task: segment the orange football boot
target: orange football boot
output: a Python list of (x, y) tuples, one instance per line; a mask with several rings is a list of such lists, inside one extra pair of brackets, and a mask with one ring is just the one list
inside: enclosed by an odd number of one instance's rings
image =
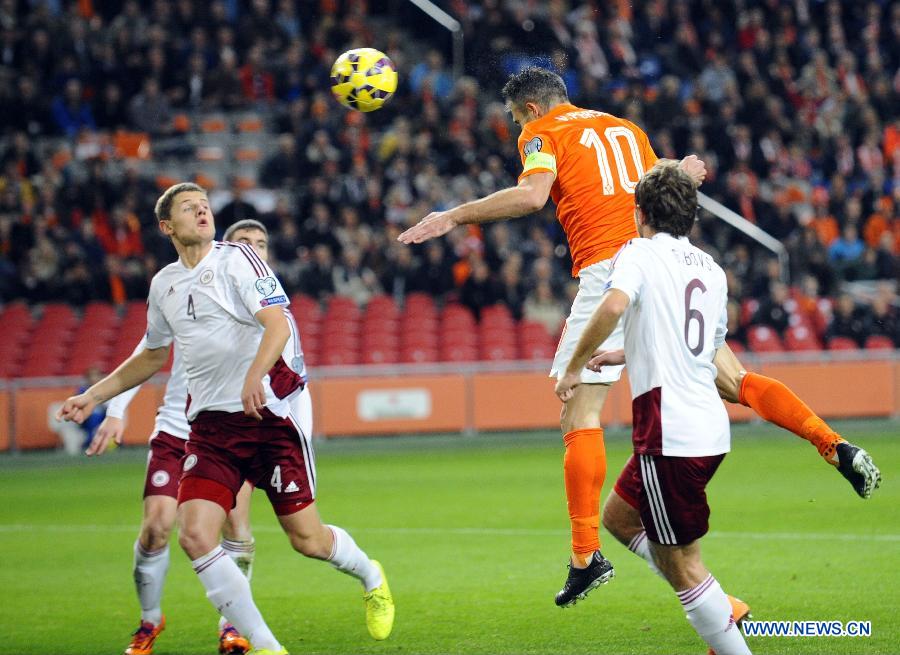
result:
[(155, 626), (148, 622), (142, 621), (138, 629), (133, 633), (133, 637), (131, 643), (124, 651), (124, 655), (152, 655), (154, 642), (159, 635), (165, 628), (165, 617), (163, 616), (159, 624)]
[(244, 655), (251, 650), (251, 645), (249, 641), (241, 635), (234, 626), (229, 623), (220, 631), (219, 640), (219, 653), (223, 655)]

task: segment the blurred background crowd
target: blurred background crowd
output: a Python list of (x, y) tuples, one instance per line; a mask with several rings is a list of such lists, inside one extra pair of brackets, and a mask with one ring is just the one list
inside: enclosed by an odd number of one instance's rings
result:
[[(865, 345), (871, 338), (900, 347), (897, 292), (900, 210), (900, 2), (656, 0), (641, 2), (557, 0), (455, 0), (439, 3), (462, 23), (465, 39), (463, 76), (453, 75), (450, 39), (407, 2), (330, 0), (0, 1), (0, 301), (87, 303), (100, 300), (120, 305), (145, 298), (152, 274), (175, 257), (173, 248), (158, 232), (152, 209), (162, 186), (187, 178), (209, 186), (220, 231), (240, 218), (258, 218), (271, 230), (272, 260), (286, 287), (326, 303), (334, 296), (349, 297), (359, 306), (384, 293), (399, 302), (415, 291), (469, 307), (477, 317), (488, 305), (505, 304), (515, 318), (539, 322), (558, 335), (576, 287), (564, 238), (551, 206), (526, 219), (452, 232), (447, 238), (409, 249), (395, 242), (400, 230), (430, 213), (514, 184), (521, 167), (515, 146), (517, 129), (505, 111), (498, 91), (508, 74), (533, 63), (554, 68), (567, 82), (572, 103), (623, 115), (646, 130), (659, 157), (698, 153), (710, 172), (702, 190), (782, 241), (791, 256), (788, 272), (766, 250), (704, 213), (693, 237), (727, 268), (733, 304), (729, 311), (731, 342), (759, 350), (782, 339), (802, 345), (806, 329), (813, 344)], [(369, 46), (386, 51), (400, 71), (400, 89), (384, 110), (366, 115), (344, 110), (329, 95), (329, 70), (336, 55), (349, 48)]]

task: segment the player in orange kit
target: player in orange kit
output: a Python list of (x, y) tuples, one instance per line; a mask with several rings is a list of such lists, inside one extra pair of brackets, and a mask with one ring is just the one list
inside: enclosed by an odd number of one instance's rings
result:
[[(557, 206), (557, 217), (566, 232), (573, 264), (572, 275), (579, 278), (579, 287), (549, 374), (557, 379), (564, 373), (584, 328), (606, 289), (612, 257), (630, 239), (638, 236), (634, 220), (634, 191), (638, 181), (658, 160), (645, 133), (633, 123), (603, 112), (579, 108), (569, 103), (565, 84), (558, 75), (542, 68), (528, 68), (510, 77), (502, 92), (512, 117), (522, 129), (518, 144), (523, 166), (518, 185), (445, 211), (433, 212), (398, 237), (401, 242), (411, 244), (442, 236), (458, 225), (480, 223), (526, 215), (540, 210), (551, 197)], [(600, 491), (606, 476), (606, 460), (600, 416), (610, 385), (620, 377), (623, 366), (606, 361), (599, 371), (583, 369), (580, 385), (563, 407), (560, 423), (565, 446), (564, 473), (572, 536), (569, 576), (555, 600), (558, 606), (569, 606), (614, 576), (613, 566), (600, 554), (599, 529)], [(748, 405), (763, 417), (812, 442), (826, 459), (837, 466), (861, 496), (867, 497), (877, 483), (876, 470), (866, 452), (848, 444), (780, 382), (755, 374), (747, 374), (726, 345), (715, 361), (719, 374), (717, 385), (724, 399)], [(705, 176), (705, 164), (692, 154), (678, 164), (700, 185)], [(622, 351), (623, 337), (621, 325), (601, 346), (602, 352)]]

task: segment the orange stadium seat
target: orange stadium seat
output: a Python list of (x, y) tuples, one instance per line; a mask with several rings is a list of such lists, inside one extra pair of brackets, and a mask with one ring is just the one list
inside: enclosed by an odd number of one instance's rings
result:
[(261, 118), (258, 116), (252, 115), (254, 116), (246, 116), (238, 120), (236, 124), (236, 127), (239, 132), (246, 133), (255, 133), (262, 132), (264, 128), (264, 124)]
[(218, 134), (228, 131), (228, 125), (226, 119), (221, 116), (210, 116), (200, 121), (200, 131), (209, 134)]

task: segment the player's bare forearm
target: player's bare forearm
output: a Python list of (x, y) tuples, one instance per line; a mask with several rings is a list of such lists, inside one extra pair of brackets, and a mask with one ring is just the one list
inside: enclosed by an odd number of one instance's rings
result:
[(406, 244), (420, 243), (444, 235), (458, 225), (475, 224), (517, 217), (532, 213), (540, 209), (546, 204), (555, 176), (551, 173), (538, 172), (528, 176), (517, 186), (503, 189), (478, 200), (472, 201), (449, 210), (431, 213), (415, 225), (399, 235), (398, 240)]
[(290, 336), (290, 328), (281, 306), (274, 306), (261, 309), (255, 316), (264, 329), (262, 338), (255, 357), (248, 370), (247, 379), (261, 380), (275, 364), (281, 356)]
[(596, 350), (612, 333), (629, 303), (629, 298), (625, 293), (617, 289), (610, 289), (604, 295), (582, 334), (567, 368), (566, 374), (579, 374), (586, 366), (588, 361)]
[(144, 349), (128, 358), (107, 376), (88, 389), (85, 393), (90, 394), (97, 403), (102, 403), (132, 388), (140, 385), (161, 369), (168, 358), (170, 347), (166, 346), (155, 349)]

